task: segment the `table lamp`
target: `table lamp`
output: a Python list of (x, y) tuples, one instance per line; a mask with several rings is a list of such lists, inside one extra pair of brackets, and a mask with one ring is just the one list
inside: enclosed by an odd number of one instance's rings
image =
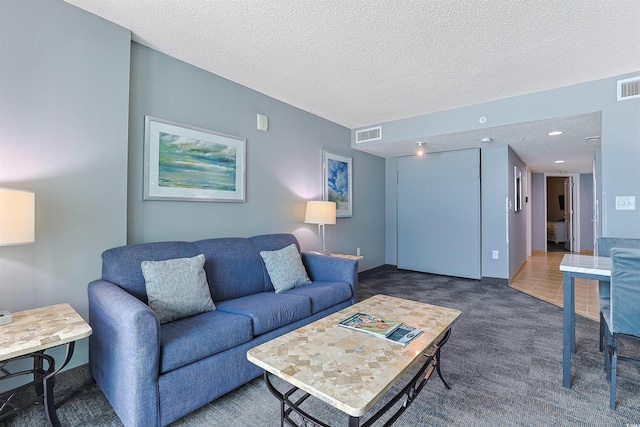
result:
[[(33, 192), (3, 188), (0, 188), (0, 246), (9, 246), (35, 242), (35, 195)], [(0, 310), (0, 325), (12, 323), (12, 317), (10, 312), (6, 310)]]
[(336, 224), (336, 203), (328, 201), (308, 201), (306, 206), (305, 223), (312, 224), (318, 224), (318, 231), (321, 245), (319, 252), (325, 254), (331, 253), (326, 250), (325, 227), (326, 224)]

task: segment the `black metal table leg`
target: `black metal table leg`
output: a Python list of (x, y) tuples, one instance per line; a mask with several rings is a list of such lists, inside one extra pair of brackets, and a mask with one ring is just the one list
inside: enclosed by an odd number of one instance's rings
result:
[[(44, 393), (43, 378), (54, 371), (55, 361), (53, 357), (44, 353), (44, 351), (38, 351), (6, 360), (0, 362), (0, 382), (6, 380), (28, 376), (32, 376), (32, 380), (13, 389), (0, 392), (0, 421), (5, 419), (37, 402), (43, 401)], [(32, 368), (24, 370), (15, 371), (9, 365), (18, 361), (32, 359)], [(13, 401), (14, 397), (19, 393), (30, 389), (35, 387), (35, 393), (34, 397), (25, 401)], [(47, 369), (43, 368), (45, 360), (47, 363)]]
[[(370, 427), (386, 414), (403, 398), (405, 399), (400, 408), (395, 411), (385, 423), (384, 427), (391, 426), (404, 412), (416, 398), (435, 370), (447, 389), (451, 388), (443, 378), (440, 367), (440, 349), (449, 340), (452, 329), (448, 329), (441, 340), (431, 348), (429, 353), (424, 353), (426, 360), (415, 375), (401, 391), (361, 425), (361, 417), (349, 416), (348, 427)], [(281, 408), (281, 427), (285, 424), (296, 427), (300, 426), (289, 416), (293, 413), (297, 414), (302, 420), (305, 426), (324, 427), (330, 427), (300, 408), (300, 406), (311, 394), (306, 393), (296, 400), (292, 400), (292, 395), (300, 389), (294, 386), (286, 392), (281, 392), (274, 387), (269, 378), (269, 372), (265, 370), (264, 375), (265, 383), (270, 392), (279, 400)]]
[(75, 345), (75, 342), (66, 343), (66, 350), (64, 360), (57, 369), (44, 377), (42, 382), (42, 386), (44, 389), (44, 401), (45, 411), (49, 426), (54, 427), (61, 427), (61, 425), (57, 415), (54, 399), (54, 395), (55, 375), (68, 364), (72, 357)]
[(449, 338), (451, 333), (451, 329), (449, 329), (441, 341), (437, 345), (437, 349), (435, 355), (435, 364), (437, 373), (439, 377), (447, 389), (452, 389), (444, 379), (441, 372), (441, 359), (440, 355), (441, 351), (441, 347), (447, 342)]

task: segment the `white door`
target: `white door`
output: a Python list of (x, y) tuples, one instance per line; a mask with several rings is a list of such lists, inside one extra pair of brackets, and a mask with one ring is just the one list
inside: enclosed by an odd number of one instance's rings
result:
[(480, 279), (481, 275), (480, 158), (478, 149), (433, 153), (422, 157), (413, 156), (398, 158), (398, 203), (398, 268), (459, 277)]

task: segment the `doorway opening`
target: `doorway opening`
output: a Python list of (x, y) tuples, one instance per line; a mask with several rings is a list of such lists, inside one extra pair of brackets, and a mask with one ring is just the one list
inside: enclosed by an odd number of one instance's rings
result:
[(566, 252), (579, 251), (579, 242), (577, 241), (579, 236), (579, 204), (577, 199), (579, 195), (579, 176), (571, 175), (551, 176), (547, 175), (545, 183), (546, 192), (546, 252)]

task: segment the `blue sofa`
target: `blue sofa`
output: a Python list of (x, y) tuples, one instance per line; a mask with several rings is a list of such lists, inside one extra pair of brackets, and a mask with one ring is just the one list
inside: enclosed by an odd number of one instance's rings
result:
[[(102, 279), (91, 282), (88, 287), (89, 322), (94, 331), (90, 338), (89, 359), (91, 373), (125, 426), (164, 426), (176, 420), (260, 375), (262, 371), (247, 360), (246, 353), (249, 349), (355, 303), (357, 299), (357, 261), (305, 252), (301, 253), (302, 262), (312, 283), (276, 294), (259, 251), (279, 250), (293, 243), (301, 250), (296, 239), (292, 234), (272, 234), (246, 238), (220, 238), (189, 242), (164, 242), (129, 245), (108, 250), (103, 253)], [(204, 253), (207, 279), (216, 310), (161, 324), (148, 304), (141, 262), (193, 257)]]

